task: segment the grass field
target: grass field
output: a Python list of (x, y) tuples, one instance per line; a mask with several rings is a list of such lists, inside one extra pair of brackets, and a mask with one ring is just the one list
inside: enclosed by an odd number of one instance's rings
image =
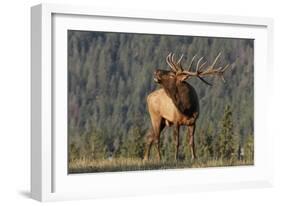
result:
[(79, 159), (73, 160), (69, 162), (69, 174), (80, 173), (106, 172), (129, 171), (145, 170), (168, 169), (191, 168), (219, 167), (226, 166), (234, 166), (253, 165), (254, 163), (253, 161), (237, 160), (233, 161), (229, 160), (228, 161), (222, 160), (212, 160), (202, 161), (198, 160), (190, 161), (162, 161), (150, 160), (145, 162), (140, 159), (120, 158), (114, 159), (99, 160), (83, 159)]

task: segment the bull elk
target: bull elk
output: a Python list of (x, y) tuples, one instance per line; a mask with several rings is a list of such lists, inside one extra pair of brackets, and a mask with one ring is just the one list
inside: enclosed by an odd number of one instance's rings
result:
[(149, 94), (147, 98), (148, 111), (149, 111), (152, 127), (147, 137), (147, 141), (146, 150), (144, 156), (144, 160), (148, 160), (152, 143), (156, 144), (157, 154), (157, 159), (161, 160), (160, 149), (160, 135), (165, 126), (170, 126), (174, 125), (174, 130), (173, 134), (175, 143), (175, 161), (178, 157), (179, 137), (180, 126), (188, 126), (187, 139), (189, 135), (189, 145), (192, 159), (196, 158), (194, 140), (194, 136), (196, 125), (196, 121), (199, 115), (199, 102), (197, 94), (194, 88), (190, 84), (185, 81), (192, 77), (197, 77), (206, 84), (211, 85), (203, 78), (207, 76), (216, 75), (221, 77), (224, 82), (223, 74), (229, 66), (229, 65), (222, 67), (215, 68), (216, 63), (222, 53), (218, 54), (212, 64), (206, 67), (206, 62), (202, 63), (203, 57), (200, 58), (196, 64), (195, 72), (192, 68), (196, 55), (192, 59), (188, 67), (184, 69), (181, 64), (181, 62), (183, 55), (176, 61), (174, 59), (174, 54), (170, 53), (166, 58), (166, 61), (171, 71), (157, 69), (154, 73), (154, 81), (163, 87)]

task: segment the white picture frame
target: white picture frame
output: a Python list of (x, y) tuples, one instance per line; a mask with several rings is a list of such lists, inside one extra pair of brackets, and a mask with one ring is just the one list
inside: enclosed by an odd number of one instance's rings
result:
[[(31, 8), (31, 89), (31, 126), (31, 197), (37, 200), (44, 201), (91, 198), (143, 194), (184, 192), (195, 191), (207, 191), (217, 189), (232, 189), (258, 187), (269, 187), (273, 185), (273, 137), (269, 130), (267, 110), (261, 109), (270, 107), (270, 93), (267, 92), (268, 98), (262, 98), (261, 94), (265, 92), (262, 82), (267, 82), (267, 89), (273, 88), (269, 77), (273, 71), (273, 31), (273, 20), (268, 18), (246, 17), (181, 13), (163, 13), (155, 11), (138, 11), (104, 8), (94, 8), (90, 7), (48, 4), (41, 4)], [(205, 36), (244, 37), (251, 37), (255, 39), (255, 136), (255, 166), (249, 167), (213, 168), (178, 170), (125, 172), (76, 175), (68, 175), (66, 168), (66, 142), (64, 130), (67, 124), (66, 114), (64, 109), (66, 98), (66, 70), (56, 68), (66, 68), (66, 37), (64, 32), (69, 28), (84, 29), (90, 30), (94, 28), (98, 30), (123, 31), (151, 33), (171, 33), (165, 29), (166, 24), (175, 28), (173, 34), (185, 34)], [(192, 31), (186, 29), (185, 25), (191, 26)], [(155, 27), (156, 23), (160, 27)]]

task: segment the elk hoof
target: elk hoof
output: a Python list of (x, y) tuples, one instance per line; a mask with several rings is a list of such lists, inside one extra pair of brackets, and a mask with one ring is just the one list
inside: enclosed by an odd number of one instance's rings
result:
[(144, 163), (148, 161), (148, 158), (146, 157), (144, 158), (143, 159), (142, 161), (144, 162)]
[(196, 156), (192, 156), (191, 159), (191, 161), (195, 161), (196, 160)]

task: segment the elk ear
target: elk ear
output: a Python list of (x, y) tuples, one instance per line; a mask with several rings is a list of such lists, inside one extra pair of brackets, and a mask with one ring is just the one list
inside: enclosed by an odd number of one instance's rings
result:
[(178, 75), (178, 79), (180, 82), (185, 81), (188, 77), (190, 75), (186, 74), (182, 74), (184, 73)]

